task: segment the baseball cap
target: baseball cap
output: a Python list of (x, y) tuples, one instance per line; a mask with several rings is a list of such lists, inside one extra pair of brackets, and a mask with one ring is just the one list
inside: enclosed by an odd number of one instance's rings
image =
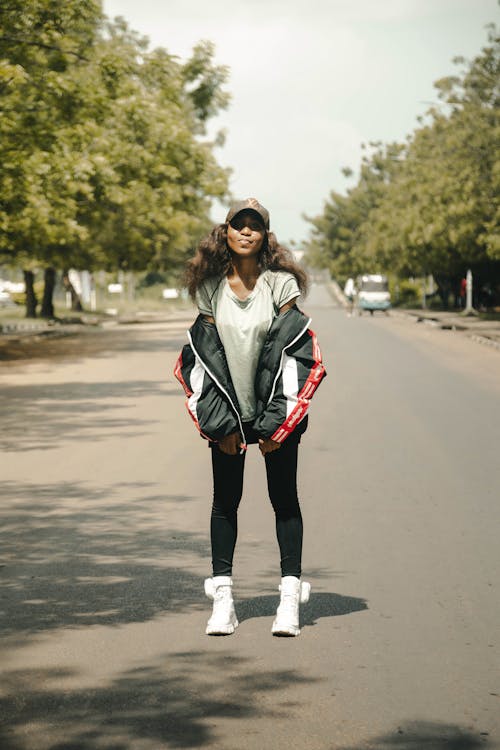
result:
[(226, 217), (226, 222), (229, 223), (236, 215), (242, 211), (249, 210), (256, 212), (262, 220), (266, 229), (269, 229), (270, 221), (269, 212), (258, 202), (256, 198), (247, 198), (247, 199), (236, 202), (230, 208)]

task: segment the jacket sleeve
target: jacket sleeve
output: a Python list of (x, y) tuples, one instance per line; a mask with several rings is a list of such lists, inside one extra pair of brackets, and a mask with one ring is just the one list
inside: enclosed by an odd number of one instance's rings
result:
[(183, 387), (187, 397), (186, 404), (187, 409), (202, 437), (212, 441), (217, 442), (223, 437), (239, 429), (237, 417), (225, 397), (189, 344), (185, 344), (175, 365), (174, 374)]
[(312, 330), (307, 329), (303, 335), (293, 344), (283, 350), (279, 369), (275, 376), (273, 386), (267, 404), (253, 426), (260, 435), (281, 443), (297, 428), (307, 414), (312, 397), (326, 374), (316, 336)]

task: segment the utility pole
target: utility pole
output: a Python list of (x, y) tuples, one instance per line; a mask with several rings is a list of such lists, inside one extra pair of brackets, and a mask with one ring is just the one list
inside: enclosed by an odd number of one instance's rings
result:
[(463, 312), (464, 315), (470, 315), (468, 316), (478, 315), (477, 311), (473, 307), (472, 303), (473, 283), (473, 278), (472, 273), (470, 269), (468, 269), (466, 275), (466, 304), (465, 309)]

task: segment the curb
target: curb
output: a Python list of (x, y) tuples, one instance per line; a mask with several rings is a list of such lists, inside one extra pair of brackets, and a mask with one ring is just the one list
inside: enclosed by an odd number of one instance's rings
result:
[(134, 314), (109, 317), (84, 314), (80, 317), (66, 320), (62, 319), (49, 322), (35, 320), (31, 322), (22, 321), (0, 322), (0, 340), (3, 335), (36, 336), (51, 335), (57, 332), (71, 332), (102, 328), (103, 329), (113, 326), (149, 323), (166, 323), (178, 319), (193, 320), (193, 314), (189, 311), (180, 310), (173, 313), (158, 312), (139, 312)]
[(397, 317), (405, 318), (411, 320), (416, 323), (420, 323), (444, 330), (456, 331), (466, 336), (471, 340), (483, 345), (486, 345), (500, 351), (500, 340), (496, 340), (485, 335), (473, 332), (468, 326), (448, 320), (440, 321), (437, 319), (416, 313), (402, 311), (391, 308), (390, 315)]
[(23, 324), (15, 323), (7, 323), (3, 324), (0, 324), (0, 334), (23, 333), (36, 333), (43, 332), (49, 330), (47, 324), (31, 323), (21, 323)]
[(500, 351), (500, 342), (478, 334), (472, 334), (467, 337), (478, 343), (489, 346), (490, 348), (494, 348)]

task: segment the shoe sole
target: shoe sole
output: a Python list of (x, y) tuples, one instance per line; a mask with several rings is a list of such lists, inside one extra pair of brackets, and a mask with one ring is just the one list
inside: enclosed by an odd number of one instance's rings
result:
[(279, 637), (297, 637), (300, 633), (300, 628), (290, 628), (288, 629), (278, 629), (276, 630), (272, 629), (272, 635)]
[(236, 628), (238, 627), (239, 623), (236, 621), (235, 623), (228, 626), (224, 629), (214, 629), (207, 627), (205, 631), (206, 635), (217, 636), (221, 636), (230, 635), (234, 633)]

